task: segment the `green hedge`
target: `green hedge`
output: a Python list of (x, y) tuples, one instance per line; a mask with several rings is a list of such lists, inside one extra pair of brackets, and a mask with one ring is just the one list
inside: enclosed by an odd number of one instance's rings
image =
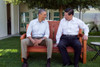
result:
[(91, 32), (90, 31), (89, 36), (100, 36), (100, 31), (98, 32)]

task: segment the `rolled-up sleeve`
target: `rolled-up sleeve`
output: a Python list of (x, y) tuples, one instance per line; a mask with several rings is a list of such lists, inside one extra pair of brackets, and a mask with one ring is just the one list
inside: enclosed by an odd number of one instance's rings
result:
[(80, 21), (79, 27), (83, 30), (85, 35), (88, 36), (89, 31), (89, 27), (82, 21)]
[(62, 20), (59, 25), (56, 37), (56, 44), (58, 44), (60, 40), (60, 38), (62, 34)]
[(50, 38), (49, 37), (50, 34), (49, 29), (49, 25), (47, 21), (46, 28), (46, 29), (44, 37)]
[(29, 24), (27, 31), (27, 35), (26, 33), (27, 37), (29, 37), (31, 36), (32, 28), (32, 20)]

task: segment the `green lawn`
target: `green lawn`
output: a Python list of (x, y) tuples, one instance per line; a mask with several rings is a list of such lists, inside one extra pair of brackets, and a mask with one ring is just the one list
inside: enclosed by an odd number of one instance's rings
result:
[[(22, 67), (22, 63), (20, 57), (20, 41), (19, 37), (10, 37), (12, 38), (3, 39), (5, 40), (0, 40), (0, 67)], [(28, 58), (29, 67), (45, 67), (46, 61), (46, 53), (30, 53), (29, 60)], [(100, 67), (100, 55), (96, 60), (92, 61), (88, 61), (95, 55), (95, 51), (91, 51), (93, 52), (87, 52), (87, 63), (86, 64), (82, 64), (80, 61), (79, 66), (81, 67)], [(53, 53), (52, 60), (51, 59), (52, 63), (51, 61), (51, 67), (62, 67), (62, 62), (61, 55), (58, 53)], [(88, 41), (88, 44), (89, 45), (91, 44), (89, 42), (94, 41), (99, 41), (100, 43), (100, 38), (95, 38), (91, 37), (93, 38), (90, 37)], [(72, 58), (73, 61), (73, 54), (70, 54), (70, 55)], [(73, 64), (72, 66), (68, 66), (70, 67), (74, 67)]]
[(91, 47), (94, 48), (94, 46), (89, 43), (92, 42), (100, 42), (100, 37), (89, 37), (88, 42), (87, 44)]

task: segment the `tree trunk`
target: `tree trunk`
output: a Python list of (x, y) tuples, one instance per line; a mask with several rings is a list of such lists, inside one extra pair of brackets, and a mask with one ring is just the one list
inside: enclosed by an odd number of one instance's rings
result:
[(62, 13), (63, 11), (62, 5), (59, 9), (59, 15), (60, 21), (63, 17)]
[(79, 19), (83, 20), (82, 19), (82, 8), (80, 4), (79, 13)]

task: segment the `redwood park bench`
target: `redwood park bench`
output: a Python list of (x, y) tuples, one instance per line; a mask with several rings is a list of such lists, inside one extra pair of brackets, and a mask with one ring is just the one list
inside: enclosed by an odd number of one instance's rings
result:
[[(50, 32), (50, 36), (49, 36), (53, 41), (54, 42), (53, 45), (56, 44), (56, 35), (59, 24), (59, 21), (48, 21), (49, 25)], [(78, 36), (82, 46), (81, 53), (80, 57), (81, 57), (83, 64), (87, 63), (86, 62), (86, 50), (87, 40), (83, 40), (82, 38), (83, 34), (82, 35), (82, 31), (80, 28)], [(31, 46), (27, 47), (27, 57), (29, 54), (29, 52), (47, 52), (47, 50), (46, 46), (32, 46), (30, 47)], [(59, 53), (59, 51), (58, 47), (53, 47), (53, 51), (51, 52), (55, 53)], [(72, 47), (68, 47), (65, 49), (69, 52), (74, 53), (74, 51)], [(20, 37), (21, 40), (25, 38), (26, 37), (26, 33), (24, 34)], [(27, 24), (26, 29), (27, 30), (29, 24)], [(22, 56), (21, 58), (22, 63), (23, 61)]]

